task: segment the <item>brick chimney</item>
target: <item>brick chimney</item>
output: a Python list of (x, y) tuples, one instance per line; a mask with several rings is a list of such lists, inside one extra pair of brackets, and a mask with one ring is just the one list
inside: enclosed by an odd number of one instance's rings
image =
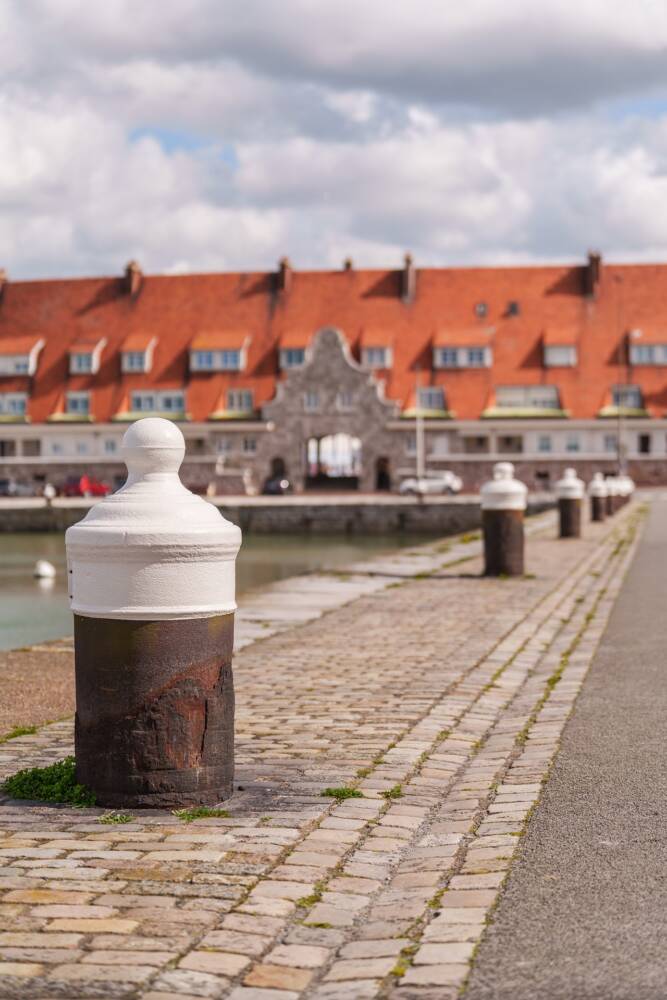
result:
[(140, 266), (136, 261), (132, 260), (127, 265), (125, 269), (125, 289), (132, 299), (136, 298), (140, 292), (143, 281), (143, 273)]
[(343, 270), (348, 272), (353, 270), (353, 261), (351, 257), (346, 257), (343, 263)]
[(401, 298), (403, 302), (407, 304), (412, 302), (415, 296), (416, 282), (416, 271), (414, 267), (412, 255), (407, 252), (404, 257), (404, 266), (401, 275)]
[(598, 293), (602, 270), (602, 256), (600, 252), (589, 251), (587, 262), (584, 269), (584, 296), (595, 299)]
[(279, 292), (288, 293), (291, 287), (292, 275), (292, 267), (288, 258), (284, 256), (279, 262), (277, 280), (278, 290)]
[(3, 296), (6, 284), (7, 284), (7, 273), (4, 268), (0, 268), (0, 301), (2, 301)]

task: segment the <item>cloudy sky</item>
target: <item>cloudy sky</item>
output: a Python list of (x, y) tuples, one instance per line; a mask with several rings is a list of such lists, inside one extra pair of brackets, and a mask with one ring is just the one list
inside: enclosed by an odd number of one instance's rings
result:
[(609, 258), (635, 260), (667, 259), (667, 4), (662, 0), (466, 0), (465, 4), (422, 0), (0, 0), (0, 265), (17, 278), (116, 273), (134, 256), (148, 272), (270, 268), (286, 253), (298, 268), (337, 267), (348, 254), (360, 266), (395, 266), (410, 248), (418, 265), (515, 263), (580, 259), (589, 247), (600, 248)]

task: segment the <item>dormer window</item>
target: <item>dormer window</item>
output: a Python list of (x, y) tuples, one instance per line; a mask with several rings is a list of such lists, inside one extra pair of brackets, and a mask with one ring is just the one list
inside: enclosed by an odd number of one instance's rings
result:
[(437, 411), (445, 411), (444, 398), (444, 390), (440, 387), (419, 387), (417, 395), (417, 406), (420, 410)]
[(433, 359), (434, 367), (441, 369), (472, 368), (486, 368), (492, 365), (492, 351), (490, 346), (434, 346)]
[(199, 373), (233, 371), (243, 371), (246, 366), (246, 356), (249, 337), (245, 331), (212, 331), (199, 334), (194, 338), (190, 346), (190, 370), (194, 373)]
[(86, 417), (90, 415), (90, 392), (68, 392), (66, 398), (66, 411), (67, 415)]
[(13, 337), (0, 340), (0, 376), (24, 375), (32, 376), (36, 373), (38, 357), (45, 343), (44, 339), (33, 337)]
[(27, 393), (11, 392), (0, 392), (0, 419), (10, 420), (24, 420), (27, 414), (28, 398)]
[(362, 365), (367, 368), (372, 369), (386, 369), (391, 367), (390, 357), (391, 353), (388, 347), (378, 346), (366, 347), (362, 348)]
[(386, 370), (391, 368), (393, 364), (393, 354), (394, 334), (384, 327), (364, 327), (361, 332), (360, 346), (361, 350), (361, 363), (364, 368), (371, 370)]
[(618, 409), (635, 410), (639, 410), (643, 409), (643, 401), (641, 388), (637, 385), (616, 385), (612, 387), (612, 405)]
[(667, 365), (667, 335), (662, 336), (649, 333), (646, 337), (643, 330), (632, 330), (629, 335), (629, 361), (631, 365), (653, 366)]
[(552, 385), (515, 385), (496, 387), (495, 397), (496, 409), (501, 410), (530, 411), (560, 411), (560, 402), (558, 388)]
[(543, 363), (545, 367), (576, 367), (578, 361), (577, 340), (576, 330), (564, 329), (545, 329), (543, 336)]
[(106, 338), (101, 338), (97, 340), (79, 341), (70, 347), (69, 354), (69, 374), (96, 374), (99, 370), (103, 348), (106, 344)]
[(293, 369), (302, 367), (305, 362), (306, 351), (304, 347), (281, 347), (280, 352), (280, 366), (281, 370)]
[(185, 393), (181, 390), (152, 390), (148, 391), (132, 391), (130, 407), (132, 412), (145, 414), (161, 413), (172, 417), (185, 415)]
[(121, 371), (126, 374), (137, 373), (147, 373), (151, 371), (154, 353), (158, 338), (146, 334), (136, 333), (128, 336), (123, 343), (121, 350)]

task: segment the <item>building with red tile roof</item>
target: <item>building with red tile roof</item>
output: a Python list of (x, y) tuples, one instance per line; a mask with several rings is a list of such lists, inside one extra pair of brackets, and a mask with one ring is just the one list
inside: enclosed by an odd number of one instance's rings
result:
[[(608, 265), (595, 253), (583, 265), (481, 268), (416, 268), (409, 255), (400, 270), (356, 270), (348, 260), (341, 271), (297, 271), (283, 258), (277, 272), (145, 276), (133, 261), (121, 277), (3, 282), (0, 293), (0, 477), (54, 478), (85, 466), (116, 479), (123, 474), (117, 453), (123, 425), (139, 416), (158, 413), (179, 421), (189, 442), (188, 467), (216, 480), (219, 489), (254, 481), (259, 487), (276, 458), (277, 398), (285, 399), (297, 371), (300, 386), (311, 367), (319, 330), (339, 330), (341, 360), (382, 405), (375, 415), (383, 427), (370, 429), (364, 422), (368, 414), (350, 386), (347, 409), (335, 395), (317, 412), (317, 426), (304, 426), (315, 415), (315, 384), (310, 402), (299, 400), (304, 419), (291, 411), (289, 476), (300, 489), (308, 478), (307, 442), (345, 433), (361, 442), (361, 487), (372, 488), (379, 458), (395, 483), (414, 467), (414, 426), (418, 410), (426, 418), (427, 468), (457, 468), (469, 485), (478, 485), (493, 460), (511, 455), (530, 485), (552, 481), (566, 464), (579, 464), (582, 471), (613, 471), (619, 455), (639, 482), (663, 481), (667, 467), (667, 323), (667, 265)], [(332, 354), (323, 383), (344, 379)]]

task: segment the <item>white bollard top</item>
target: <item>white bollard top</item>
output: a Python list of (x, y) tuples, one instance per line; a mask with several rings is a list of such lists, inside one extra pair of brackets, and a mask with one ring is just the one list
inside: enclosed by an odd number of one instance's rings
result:
[(514, 478), (514, 465), (509, 462), (499, 462), (494, 465), (493, 479), (488, 481), (481, 487), (480, 494), (482, 510), (525, 510), (527, 503), (527, 487), (521, 482)]
[(223, 517), (215, 506), (190, 492), (181, 482), (178, 474), (185, 452), (185, 442), (179, 427), (163, 418), (144, 418), (131, 425), (124, 435), (121, 452), (128, 469), (128, 478), (123, 488), (94, 505), (83, 520), (66, 531), (70, 605), (74, 613), (90, 617), (141, 620), (192, 618), (231, 613), (235, 608), (235, 561), (241, 542), (241, 530)]
[(613, 497), (620, 495), (620, 490), (619, 477), (615, 476), (607, 477), (606, 482), (608, 490), (608, 495)]
[(617, 477), (618, 490), (620, 495), (626, 497), (630, 496), (634, 491), (634, 482), (627, 474), (623, 473)]
[(578, 477), (575, 468), (566, 468), (562, 478), (556, 482), (556, 492), (558, 499), (582, 499), (585, 491), (585, 483)]
[(589, 484), (588, 489), (589, 497), (606, 498), (609, 494), (608, 484), (601, 472), (595, 472), (593, 478)]

